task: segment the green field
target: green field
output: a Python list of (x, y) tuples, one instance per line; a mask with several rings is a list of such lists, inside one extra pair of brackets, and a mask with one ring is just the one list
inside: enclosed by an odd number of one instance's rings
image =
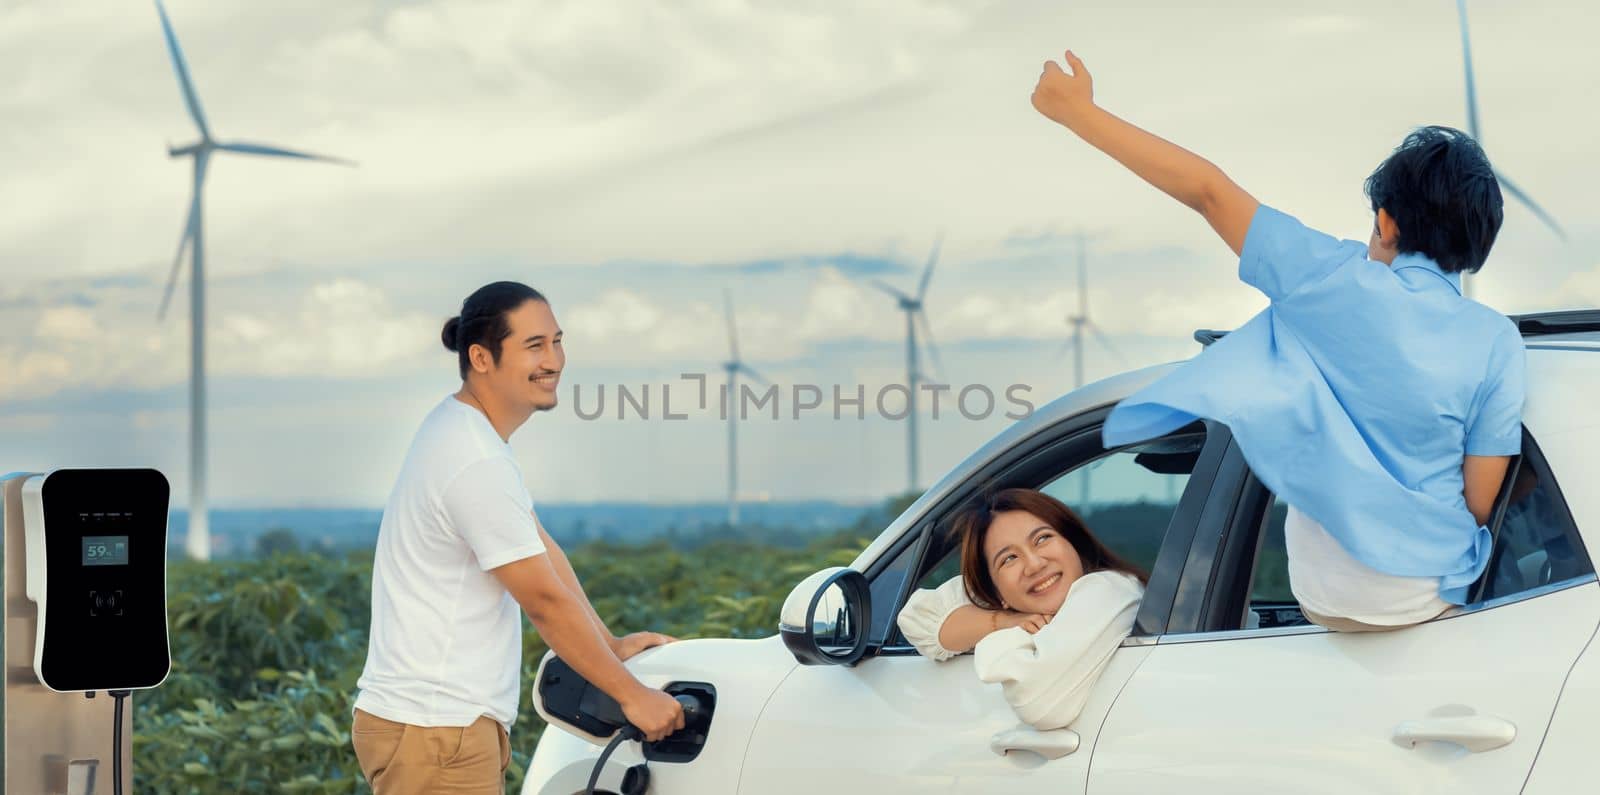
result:
[[(372, 561), (370, 551), (345, 555), (304, 551), (282, 534), (257, 548), (261, 558), (207, 563), (176, 561), (169, 565), (168, 584), (173, 673), (162, 687), (134, 696), (134, 771), (137, 791), (150, 793), (285, 792), (344, 793), (366, 791), (349, 742), (351, 702), (366, 653)], [(883, 516), (896, 516), (912, 499), (902, 496), (848, 528), (801, 543), (794, 534), (742, 532), (732, 537), (633, 544), (589, 543), (567, 551), (598, 612), (616, 633), (653, 629), (683, 638), (712, 637), (756, 638), (775, 634), (779, 608), (795, 583), (824, 566), (848, 565), (882, 526)], [(1113, 547), (1143, 566), (1153, 560), (1172, 508), (1141, 502), (1102, 506), (1084, 518)], [(507, 788), (516, 792), (544, 725), (526, 702), (535, 668), (547, 648), (531, 628), (524, 633), (524, 703), (511, 733), (513, 756), (507, 775)], [(1278, 583), (1258, 583), (1258, 590), (1278, 591)]]
[[(371, 567), (371, 554), (334, 557), (294, 552), (264, 559), (215, 563), (176, 562), (170, 565), (168, 583), (173, 671), (163, 687), (134, 696), (134, 771), (137, 791), (150, 793), (287, 792), (342, 793), (366, 791), (351, 749), (349, 731), (352, 696), (366, 653)], [(643, 545), (587, 544), (568, 553), (598, 611), (616, 632), (651, 629), (682, 637), (761, 637), (775, 633), (778, 610), (794, 583), (823, 566), (848, 564), (869, 539), (855, 531), (821, 537), (802, 549), (746, 541), (717, 541), (685, 552), (661, 542)], [(512, 732), (513, 758), (506, 777), (509, 791), (516, 791), (544, 725), (525, 702)], [(524, 698), (531, 690), (532, 675), (546, 648), (535, 631), (524, 632)]]

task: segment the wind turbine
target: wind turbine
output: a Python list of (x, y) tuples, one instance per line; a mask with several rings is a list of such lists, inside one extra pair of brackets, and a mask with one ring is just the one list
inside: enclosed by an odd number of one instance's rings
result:
[[(1457, 0), (1460, 23), (1465, 74), (1468, 133), (1482, 145), (1473, 66), (1471, 54), (1466, 6), (1465, 0)], [(1560, 239), (1564, 241), (1566, 236), (1561, 226), (1526, 193), (1509, 180), (1503, 173), (1495, 168), (1495, 175), (1501, 187), (1524, 205)], [(1464, 293), (1469, 298), (1472, 293), (1470, 276), (1463, 274)]]
[(190, 446), (190, 508), (186, 550), (193, 559), (209, 560), (210, 549), (206, 494), (206, 469), (204, 335), (205, 326), (203, 188), (209, 160), (214, 152), (222, 151), (251, 155), (300, 159), (354, 165), (349, 161), (254, 143), (237, 141), (220, 141), (215, 138), (203, 112), (184, 56), (161, 0), (155, 1), (168, 51), (187, 110), (200, 135), (199, 141), (180, 147), (169, 147), (170, 158), (191, 157), (193, 162), (193, 192), (187, 218), (158, 313), (158, 319), (164, 319), (186, 250), (191, 253), (192, 275), (190, 286), (191, 313)]
[(880, 280), (872, 280), (874, 286), (897, 299), (899, 308), (905, 313), (908, 399), (907, 408), (908, 430), (908, 491), (915, 492), (919, 489), (917, 419), (917, 398), (918, 384), (923, 375), (919, 367), (917, 331), (919, 323), (927, 339), (926, 344), (936, 369), (943, 370), (931, 329), (924, 310), (924, 298), (940, 252), (942, 237), (935, 240), (914, 297)]
[[(1062, 352), (1072, 351), (1074, 356), (1074, 374), (1073, 389), (1078, 389), (1084, 385), (1084, 337), (1086, 331), (1093, 333), (1100, 344), (1118, 360), (1124, 359), (1101, 329), (1090, 319), (1087, 292), (1087, 268), (1085, 236), (1081, 232), (1077, 236), (1078, 282), (1078, 313), (1065, 318), (1073, 330), (1067, 345)], [(1087, 466), (1082, 469), (1080, 501), (1080, 510), (1086, 510), (1089, 502), (1090, 492), (1090, 470)]]
[(1084, 362), (1083, 339), (1085, 330), (1093, 333), (1100, 344), (1109, 352), (1120, 360), (1124, 358), (1111, 343), (1100, 327), (1090, 319), (1087, 294), (1087, 277), (1086, 244), (1084, 235), (1080, 233), (1077, 237), (1078, 282), (1078, 311), (1076, 315), (1071, 315), (1065, 318), (1073, 330), (1067, 346), (1061, 353), (1071, 350), (1074, 355), (1074, 389), (1084, 386)]
[(728, 496), (727, 514), (729, 527), (736, 527), (739, 521), (737, 449), (737, 421), (740, 403), (738, 388), (738, 377), (741, 372), (764, 387), (771, 383), (743, 362), (739, 354), (734, 310), (730, 292), (725, 287), (724, 294), (730, 353), (730, 359), (722, 364), (726, 375), (728, 402)]

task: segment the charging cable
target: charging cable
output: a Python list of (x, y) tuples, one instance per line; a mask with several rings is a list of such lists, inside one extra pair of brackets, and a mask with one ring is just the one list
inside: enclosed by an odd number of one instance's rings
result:
[(123, 795), (122, 754), (122, 733), (124, 713), (124, 701), (132, 692), (128, 690), (112, 690), (106, 692), (114, 699), (113, 764), (113, 785), (114, 795)]
[(595, 787), (607, 761), (619, 745), (626, 741), (643, 739), (643, 734), (636, 728), (630, 725), (620, 729), (603, 751), (592, 771), (585, 790), (585, 795), (594, 795)]
[[(625, 741), (634, 740), (643, 741), (644, 735), (638, 728), (630, 724), (622, 727), (603, 750), (591, 774), (584, 795), (595, 795), (595, 787), (605, 764), (617, 747)], [(673, 696), (682, 707), (685, 719), (685, 729), (695, 726), (704, 711), (704, 706), (700, 699), (686, 693), (680, 693)], [(647, 790), (649, 785), (649, 775), (647, 766), (641, 764), (630, 770), (628, 775), (624, 777), (623, 793), (641, 793)]]

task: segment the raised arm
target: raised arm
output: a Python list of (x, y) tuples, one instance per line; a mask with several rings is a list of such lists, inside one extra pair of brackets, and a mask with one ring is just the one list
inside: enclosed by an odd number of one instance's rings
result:
[(1070, 74), (1054, 61), (1047, 61), (1032, 96), (1032, 104), (1042, 114), (1066, 127), (1083, 140), (1113, 158), (1147, 182), (1201, 214), (1236, 255), (1242, 252), (1246, 234), (1259, 203), (1211, 162), (1107, 112), (1093, 103), (1092, 77), (1082, 62), (1069, 50), (1064, 57), (1071, 70)]

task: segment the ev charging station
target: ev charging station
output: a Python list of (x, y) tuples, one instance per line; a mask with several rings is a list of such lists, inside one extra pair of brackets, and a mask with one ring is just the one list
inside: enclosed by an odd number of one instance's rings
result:
[(79, 795), (131, 791), (131, 714), (122, 707), (130, 691), (158, 686), (171, 670), (165, 593), (169, 484), (160, 472), (149, 469), (61, 469), (47, 474), (15, 473), (0, 477), (4, 514), (5, 662), (3, 791)]

